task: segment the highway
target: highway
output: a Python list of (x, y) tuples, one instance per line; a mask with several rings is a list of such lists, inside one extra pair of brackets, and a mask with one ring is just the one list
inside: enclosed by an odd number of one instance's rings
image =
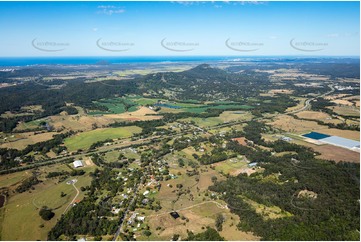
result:
[(323, 97), (330, 94), (335, 91), (335, 90), (333, 85), (329, 85), (327, 86), (331, 88), (331, 90), (325, 93), (320, 95), (306, 100), (304, 106), (299, 109), (288, 112), (285, 114), (292, 114), (297, 113), (302, 111), (307, 110), (309, 109), (311, 105), (310, 102), (320, 97)]

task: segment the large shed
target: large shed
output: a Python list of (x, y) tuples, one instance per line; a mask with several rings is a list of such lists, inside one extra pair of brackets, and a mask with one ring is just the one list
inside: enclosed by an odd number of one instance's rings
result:
[(336, 136), (332, 136), (325, 138), (319, 140), (322, 142), (327, 143), (329, 144), (338, 146), (350, 149), (357, 148), (359, 148), (361, 142), (353, 140)]
[(84, 167), (82, 166), (84, 166), (81, 160), (75, 160), (73, 163), (74, 168)]

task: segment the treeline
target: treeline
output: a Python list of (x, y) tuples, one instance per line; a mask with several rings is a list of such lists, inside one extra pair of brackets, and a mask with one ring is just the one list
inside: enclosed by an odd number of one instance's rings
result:
[(256, 116), (261, 116), (262, 113), (273, 113), (277, 112), (280, 113), (284, 113), (287, 108), (297, 105), (297, 101), (293, 99), (288, 95), (280, 94), (276, 96), (271, 98), (269, 97), (264, 97), (258, 96), (257, 99), (261, 100), (259, 101), (251, 101), (253, 102), (248, 101), (247, 104), (248, 105), (254, 106), (254, 108), (251, 112)]
[[(344, 240), (348, 241), (359, 240), (359, 234), (357, 230), (360, 224), (359, 217), (360, 210), (358, 201), (359, 197), (359, 164), (353, 164), (347, 167), (339, 166), (322, 160), (312, 159), (300, 160), (298, 164), (292, 165), (291, 157), (284, 156), (276, 159), (270, 157), (268, 163), (261, 164), (265, 170), (263, 174), (245, 175), (240, 175), (236, 177), (229, 177), (226, 181), (218, 182), (209, 189), (222, 195), (232, 212), (243, 217), (238, 226), (242, 231), (251, 231), (262, 237), (262, 240), (310, 240), (314, 241), (325, 240)], [(276, 206), (292, 215), (277, 219), (265, 219), (263, 215), (255, 210), (244, 198), (251, 200), (269, 207)], [(299, 192), (306, 189), (317, 194), (317, 198), (308, 198), (299, 196)], [(264, 177), (274, 174), (280, 174), (277, 182), (265, 181)]]
[(207, 229), (203, 232), (196, 234), (195, 234), (192, 232), (187, 230), (188, 236), (185, 240), (186, 241), (222, 241), (226, 240), (214, 229), (209, 227), (207, 227)]
[[(255, 144), (259, 144), (268, 147), (277, 152), (293, 151), (297, 154), (288, 154), (280, 157), (274, 156), (269, 151), (265, 151), (257, 147), (244, 146), (234, 141), (228, 142), (227, 148), (235, 153), (244, 155), (251, 161), (256, 162), (265, 170), (261, 173), (256, 173), (249, 176), (241, 174), (236, 177), (230, 177), (225, 181), (215, 183), (209, 189), (220, 194), (227, 203), (232, 212), (240, 215), (242, 219), (238, 226), (242, 231), (251, 231), (260, 236), (265, 240), (359, 240), (358, 228), (360, 223), (359, 216), (360, 209), (359, 205), (360, 177), (359, 164), (349, 163), (337, 163), (316, 159), (313, 149), (279, 140), (274, 142), (266, 142), (260, 137), (260, 133), (268, 129), (263, 123), (249, 122), (244, 131), (248, 138), (253, 140)], [(275, 206), (281, 208), (284, 214), (291, 214), (278, 219), (265, 219), (266, 214), (259, 213), (249, 204), (248, 200), (270, 207)], [(317, 194), (316, 198), (309, 198), (298, 195), (304, 190)], [(264, 177), (277, 175), (276, 181), (264, 180)]]
[(227, 155), (226, 150), (227, 149), (221, 148), (216, 148), (211, 151), (211, 154), (204, 154), (200, 157), (199, 158), (200, 163), (204, 165), (211, 164), (231, 158), (235, 157), (237, 155)]
[(110, 211), (101, 206), (96, 204), (94, 198), (86, 197), (79, 203), (75, 206), (70, 209), (66, 214), (62, 216), (55, 226), (51, 230), (48, 235), (48, 240), (59, 240), (60, 235), (64, 235), (70, 240), (75, 240), (75, 235), (79, 234), (95, 236), (105, 235), (110, 234), (114, 234), (116, 230), (119, 223), (118, 219), (111, 220), (106, 217), (111, 215)]
[(111, 139), (107, 139), (105, 140), (96, 142), (92, 144), (89, 148), (89, 150), (93, 150), (104, 145), (106, 143), (113, 142), (113, 140)]
[(336, 104), (332, 102), (321, 97), (319, 97), (311, 102), (311, 110), (315, 111), (319, 111), (324, 112), (330, 115), (334, 114), (333, 113), (333, 111), (326, 107), (336, 106)]
[(31, 189), (35, 189), (34, 188), (33, 186), (43, 181), (39, 180), (38, 179), (35, 175), (32, 176), (26, 179), (16, 188), (16, 192), (21, 193), (22, 193)]

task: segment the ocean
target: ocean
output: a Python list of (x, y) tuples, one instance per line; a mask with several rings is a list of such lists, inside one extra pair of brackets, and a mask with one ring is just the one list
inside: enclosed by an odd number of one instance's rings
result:
[(125, 64), (148, 63), (165, 63), (188, 62), (202, 62), (206, 63), (213, 62), (256, 62), (254, 63), (270, 62), (311, 63), (316, 61), (320, 62), (339, 63), (359, 63), (361, 57), (353, 57), (311, 56), (123, 56), (119, 57), (107, 56), (95, 56), (91, 57), (0, 57), (0, 67), (18, 67), (40, 65), (85, 65), (108, 64)]
[(161, 56), (149, 57), (136, 56), (132, 57), (104, 57), (98, 56), (100, 57), (0, 57), (0, 66), (5, 67), (27, 66), (38, 65), (83, 65), (106, 64), (116, 64), (139, 63), (163, 63), (182, 62), (189, 62), (212, 61), (220, 61), (230, 59), (229, 57), (213, 57), (191, 56), (186, 56), (182, 57), (176, 56), (165, 57)]

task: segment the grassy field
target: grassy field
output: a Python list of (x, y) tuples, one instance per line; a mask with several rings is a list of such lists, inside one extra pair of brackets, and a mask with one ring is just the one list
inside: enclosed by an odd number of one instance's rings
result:
[[(48, 232), (56, 223), (65, 209), (77, 193), (72, 185), (67, 185), (66, 182), (71, 179), (77, 179), (78, 181), (75, 185), (78, 189), (82, 186), (90, 185), (91, 178), (88, 173), (96, 168), (94, 167), (85, 167), (82, 169), (88, 172), (85, 175), (77, 177), (70, 177), (62, 182), (58, 182), (58, 178), (45, 179), (46, 172), (60, 170), (70, 170), (64, 164), (57, 164), (38, 170), (41, 174), (40, 177), (43, 182), (35, 186), (35, 190), (22, 193), (14, 193), (9, 199), (4, 209), (3, 218), (1, 240), (46, 240)], [(39, 215), (39, 207), (44, 205), (54, 209), (55, 216), (49, 221), (44, 221)], [(80, 194), (77, 199), (78, 200), (82, 199), (85, 195), (80, 190)], [(63, 197), (60, 196), (61, 192), (63, 192), (67, 195)]]
[(0, 145), (1, 148), (9, 148), (21, 150), (25, 148), (26, 148), (26, 146), (40, 142), (45, 141), (52, 139), (53, 135), (58, 134), (55, 132), (48, 132), (37, 134), (35, 136), (34, 132), (27, 132), (23, 133), (17, 134), (17, 139), (11, 142), (7, 142)]
[(0, 176), (0, 188), (2, 188), (9, 187), (14, 185), (31, 176), (31, 173), (28, 171), (21, 171), (23, 172), (18, 172), (9, 174), (5, 174)]
[(223, 161), (212, 164), (215, 166), (216, 171), (221, 172), (222, 172), (225, 174), (232, 174), (236, 173), (241, 169), (247, 168), (247, 162), (245, 161), (241, 158), (233, 158)]
[(224, 105), (211, 105), (196, 107), (189, 107), (184, 109), (185, 112), (197, 113), (201, 113), (206, 111), (208, 109), (235, 109), (244, 110), (248, 110), (254, 108), (251, 106), (246, 105), (242, 105), (234, 104), (226, 105), (222, 104)]
[(115, 139), (120, 138), (131, 137), (133, 134), (141, 132), (141, 128), (134, 126), (127, 126), (129, 127), (111, 128), (97, 129), (92, 131), (84, 132), (68, 138), (64, 140), (65, 145), (70, 151), (74, 151), (78, 149), (85, 149), (89, 148), (92, 144), (96, 142), (101, 141), (108, 139)]
[(252, 119), (253, 115), (249, 112), (225, 111), (219, 117), (223, 122), (238, 121), (249, 121)]
[(39, 120), (35, 120), (27, 122), (21, 122), (16, 126), (15, 130), (22, 130), (31, 129), (35, 129), (39, 127), (42, 121), (43, 122), (47, 120), (45, 119), (37, 119)]
[(360, 113), (358, 109), (354, 107), (346, 106), (334, 106), (329, 108), (334, 111), (334, 112), (340, 115), (351, 116), (359, 117), (360, 115)]
[(279, 115), (275, 120), (274, 122), (269, 122), (268, 124), (273, 126), (273, 127), (281, 129), (287, 132), (292, 132), (298, 134), (302, 134), (307, 132), (325, 128), (329, 128), (327, 126), (323, 126), (316, 123), (318, 122), (313, 121), (299, 120), (287, 115)]
[(189, 117), (191, 118), (181, 119), (179, 120), (181, 121), (190, 122), (194, 122), (197, 126), (204, 127), (208, 127), (217, 125), (223, 123), (223, 122), (220, 118), (216, 117), (205, 118), (201, 118)]
[[(127, 98), (114, 98), (112, 99), (104, 99), (97, 101), (93, 102), (96, 104), (102, 106), (107, 107), (109, 111), (97, 111), (89, 112), (90, 115), (105, 114), (119, 114), (123, 113), (127, 111), (132, 112), (137, 110), (138, 104)], [(132, 106), (127, 110), (126, 109), (125, 104)]]

